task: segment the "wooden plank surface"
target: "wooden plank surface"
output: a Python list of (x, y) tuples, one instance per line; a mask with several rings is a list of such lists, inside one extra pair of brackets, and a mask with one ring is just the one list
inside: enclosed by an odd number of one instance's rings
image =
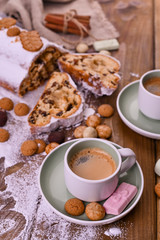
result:
[[(160, 6), (160, 2), (157, 0), (155, 0), (154, 3), (155, 8), (154, 23), (154, 30), (155, 36), (154, 34), (155, 45), (154, 43), (155, 49), (155, 67), (156, 69), (160, 69), (160, 45), (159, 47), (160, 39)], [(158, 197), (157, 200), (157, 240), (160, 240), (160, 200)], [(156, 148), (156, 159), (157, 161), (160, 157), (160, 141), (157, 141)], [(160, 177), (157, 177), (157, 182), (155, 183), (160, 183)]]
[[(120, 89), (124, 87), (127, 84), (137, 79), (133, 75), (138, 75), (140, 76), (145, 72), (154, 68), (153, 35), (153, 8), (152, 1), (148, 0), (146, 1), (139, 1), (137, 7), (132, 5), (133, 1), (123, 1), (123, 7), (119, 1), (115, 1), (114, 7), (111, 0), (110, 4), (112, 7), (106, 6), (106, 14), (120, 32), (120, 36), (119, 40), (121, 44), (119, 53), (115, 53), (122, 65), (121, 72), (122, 70), (122, 80), (120, 85)], [(154, 193), (155, 176), (153, 170), (155, 159), (155, 141), (139, 135), (131, 130), (122, 123), (122, 125), (117, 115), (115, 124), (118, 128), (114, 130), (115, 136), (118, 131), (119, 140), (116, 136), (113, 141), (118, 141), (119, 144), (123, 146), (132, 148), (135, 152), (137, 156), (137, 159), (141, 166), (144, 174), (144, 191), (141, 199), (138, 205), (134, 211), (125, 218), (129, 221), (133, 221), (133, 231), (129, 231), (127, 239), (156, 239), (156, 199)]]
[[(67, 223), (54, 214), (46, 204), (37, 189), (36, 182), (39, 167), (43, 161), (43, 157), (38, 160), (33, 158), (29, 163), (24, 159), (13, 166), (7, 167), (3, 158), (0, 161), (0, 214), (1, 228), (0, 239), (19, 239), (17, 240), (26, 239), (69, 239), (106, 240), (110, 239), (131, 240), (140, 240), (146, 239), (151, 240), (160, 239), (160, 202), (156, 197), (154, 193), (154, 188), (156, 181), (154, 170), (155, 161), (160, 157), (160, 146), (159, 142), (142, 136), (128, 128), (121, 120), (116, 110), (116, 100), (119, 92), (124, 86), (133, 81), (138, 79), (144, 72), (154, 68), (160, 68), (159, 48), (160, 36), (159, 32), (160, 24), (160, 16), (159, 18), (160, 7), (159, 0), (151, 1), (153, 0), (129, 1), (125, 1), (113, 0), (101, 5), (108, 19), (112, 22), (120, 33), (120, 49), (111, 54), (121, 61), (121, 73), (122, 79), (116, 92), (111, 97), (103, 97), (96, 99), (92, 96), (88, 96), (87, 103), (95, 108), (102, 103), (106, 102), (111, 104), (115, 110), (114, 116), (106, 121), (112, 128), (113, 133), (110, 140), (124, 147), (129, 147), (136, 153), (137, 159), (144, 173), (144, 192), (138, 204), (129, 214), (119, 221), (107, 225), (91, 228), (83, 226)], [(7, 190), (6, 177), (11, 178), (13, 189), (23, 188), (22, 179), (26, 179), (26, 188), (25, 199), (18, 203), (18, 193), (13, 197)], [(116, 236), (103, 234), (114, 228), (119, 229), (121, 233)], [(21, 213), (20, 202), (24, 207), (24, 203), (29, 211), (28, 219)], [(72, 130), (66, 132), (67, 138), (73, 138)], [(30, 203), (30, 208), (26, 205)], [(30, 189), (34, 185), (34, 189)], [(45, 208), (47, 212), (43, 212)]]

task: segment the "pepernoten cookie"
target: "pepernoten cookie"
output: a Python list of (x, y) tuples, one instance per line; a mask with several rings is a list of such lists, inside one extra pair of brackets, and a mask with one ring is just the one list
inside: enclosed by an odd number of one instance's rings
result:
[(14, 110), (15, 114), (18, 116), (24, 116), (28, 114), (29, 112), (29, 108), (27, 104), (23, 103), (19, 103), (15, 105)]
[(5, 142), (9, 139), (9, 135), (10, 136), (8, 131), (4, 129), (0, 128), (0, 142)]
[(66, 212), (70, 214), (71, 215), (75, 216), (79, 216), (79, 215), (83, 214), (85, 208), (83, 202), (81, 200), (76, 198), (71, 198), (73, 199), (69, 199), (65, 204), (65, 208)]
[(0, 19), (0, 30), (4, 28), (8, 28), (16, 24), (16, 20), (12, 18), (9, 17), (7, 18)]
[(103, 117), (109, 117), (113, 115), (114, 111), (113, 107), (109, 104), (103, 104), (99, 106), (98, 109), (98, 113)]
[(14, 105), (12, 100), (10, 98), (4, 97), (5, 98), (1, 98), (0, 101), (0, 107), (5, 110), (10, 111), (12, 110)]
[(11, 37), (16, 36), (18, 36), (20, 33), (20, 29), (17, 27), (12, 27), (8, 29), (7, 32), (7, 36)]
[(157, 183), (155, 186), (155, 191), (156, 195), (160, 198), (160, 183)]
[(53, 149), (55, 149), (58, 145), (59, 147), (59, 143), (53, 142), (52, 142), (46, 146), (45, 151), (48, 155)]
[(37, 152), (38, 147), (37, 143), (33, 140), (28, 140), (24, 142), (23, 142), (21, 146), (21, 151), (24, 156), (31, 156)]
[(83, 134), (84, 130), (88, 127), (84, 126), (78, 126), (74, 131), (74, 137), (77, 138), (83, 138)]
[(101, 122), (101, 118), (97, 115), (96, 114), (88, 116), (87, 120), (86, 121), (86, 125), (89, 127), (94, 127), (94, 128), (98, 126)]
[(101, 205), (99, 203), (93, 202), (91, 203), (89, 203), (86, 207), (85, 212), (87, 216), (90, 220), (95, 221), (103, 219), (105, 215), (105, 208)]
[(37, 51), (41, 49), (43, 45), (43, 43), (40, 37), (38, 32), (36, 31), (22, 31), (20, 34), (20, 39), (24, 49), (25, 49), (32, 52)]
[(41, 153), (45, 151), (46, 144), (44, 140), (40, 139), (35, 139), (34, 141), (37, 143), (38, 147), (36, 154), (37, 152), (37, 154)]

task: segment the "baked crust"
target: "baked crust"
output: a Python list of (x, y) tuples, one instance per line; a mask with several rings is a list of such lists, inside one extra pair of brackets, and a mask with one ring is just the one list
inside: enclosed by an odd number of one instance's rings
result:
[(54, 72), (50, 78), (47, 83), (44, 91), (33, 110), (30, 114), (28, 118), (29, 125), (32, 127), (41, 127), (45, 126), (50, 123), (52, 118), (55, 120), (68, 118), (74, 114), (79, 108), (82, 103), (82, 100), (80, 95), (77, 90), (70, 82), (69, 77), (67, 73)]
[(91, 91), (96, 95), (100, 96), (105, 95), (109, 95), (117, 88), (120, 78), (118, 74), (117, 74), (120, 68), (120, 65), (118, 61), (112, 57), (101, 54), (74, 54), (66, 53), (65, 55), (61, 56), (58, 60), (58, 64), (61, 71), (67, 72), (78, 85), (82, 85), (85, 89), (89, 89)]
[[(0, 64), (1, 68), (0, 75), (0, 86), (1, 86), (15, 93), (20, 95), (18, 96), (24, 96), (27, 92), (35, 89), (41, 85), (49, 78), (53, 71), (58, 71), (57, 59), (67, 51), (57, 44), (55, 44), (50, 42), (46, 39), (41, 37), (36, 32), (36, 37), (32, 36), (34, 31), (29, 32), (16, 26), (16, 27), (21, 33), (17, 36), (8, 36), (7, 34), (8, 30), (13, 29), (12, 27), (8, 29), (4, 27), (0, 30)], [(24, 34), (31, 34), (30, 38), (28, 43), (28, 38), (22, 39), (26, 41), (25, 42), (26, 46), (32, 48), (39, 40), (40, 44), (40, 47), (34, 51), (30, 51), (23, 47), (23, 42), (21, 38)]]

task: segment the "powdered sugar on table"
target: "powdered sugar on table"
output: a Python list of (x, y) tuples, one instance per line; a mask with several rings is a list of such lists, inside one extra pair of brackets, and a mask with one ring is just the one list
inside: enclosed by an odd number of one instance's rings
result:
[[(0, 213), (0, 239), (9, 239), (5, 237), (10, 235), (10, 239), (24, 240), (31, 239), (51, 239), (70, 240), (68, 239), (77, 240), (92, 240), (99, 239), (102, 235), (111, 237), (109, 239), (119, 239), (119, 237), (127, 237), (127, 230), (130, 226), (126, 225), (121, 219), (121, 228), (117, 228), (115, 223), (108, 225), (95, 227), (76, 225), (65, 220), (55, 214), (47, 204), (40, 194), (38, 186), (38, 175), (40, 166), (46, 154), (44, 153), (32, 156), (33, 157), (25, 157), (21, 155), (20, 148), (22, 142), (28, 139), (34, 139), (35, 136), (31, 135), (27, 121), (27, 116), (21, 117), (16, 116), (13, 109), (12, 111), (8, 112), (8, 120), (4, 128), (8, 130), (10, 134), (10, 137), (8, 141), (0, 144), (0, 200), (1, 204)], [(11, 98), (14, 103), (23, 102), (28, 104), (30, 108), (33, 108), (37, 101), (43, 91), (44, 86), (43, 86), (33, 92), (28, 93), (24, 98), (20, 98), (4, 89), (0, 87), (0, 98), (8, 96), (7, 97)], [(48, 135), (44, 133), (38, 137), (47, 140)], [(88, 109), (92, 114), (92, 109)]]

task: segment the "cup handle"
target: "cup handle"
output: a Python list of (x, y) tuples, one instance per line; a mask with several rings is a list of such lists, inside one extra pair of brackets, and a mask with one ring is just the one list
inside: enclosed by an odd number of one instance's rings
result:
[(121, 174), (127, 171), (128, 170), (135, 164), (136, 160), (136, 156), (135, 154), (131, 149), (127, 148), (121, 148), (123, 149), (118, 149), (119, 154), (120, 152), (121, 157), (127, 157), (127, 159), (126, 160), (122, 162), (120, 173)]

